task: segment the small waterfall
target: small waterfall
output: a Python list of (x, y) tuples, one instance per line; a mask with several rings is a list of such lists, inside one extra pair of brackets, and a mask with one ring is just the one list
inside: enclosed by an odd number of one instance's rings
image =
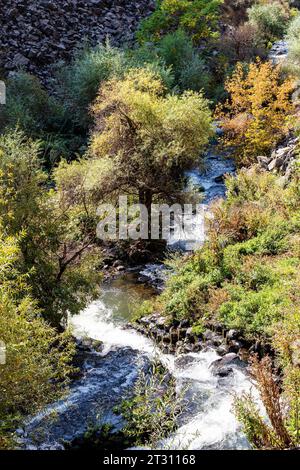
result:
[(169, 449), (193, 450), (214, 449), (248, 449), (249, 445), (245, 437), (241, 432), (240, 427), (232, 411), (232, 407), (234, 396), (243, 392), (257, 393), (244, 370), (234, 366), (231, 376), (225, 377), (218, 377), (214, 375), (211, 367), (214, 361), (219, 357), (214, 350), (210, 349), (199, 353), (191, 353), (178, 358), (173, 371), (177, 382), (177, 386), (179, 390), (187, 386), (186, 398), (189, 404), (187, 411), (183, 413), (177, 431), (162, 443), (162, 448)]
[(199, 192), (202, 207), (202, 211), (191, 217), (189, 221), (185, 220), (185, 224), (188, 223), (188, 226), (185, 231), (187, 236), (179, 241), (175, 240), (171, 236), (168, 242), (169, 249), (178, 249), (186, 252), (193, 251), (200, 247), (205, 242), (205, 234), (204, 217), (208, 210), (208, 205), (213, 199), (225, 196), (224, 174), (233, 174), (235, 170), (234, 162), (230, 159), (226, 159), (216, 154), (213, 148), (205, 157), (202, 164), (202, 169), (196, 168), (185, 173), (187, 181), (186, 191), (194, 191)]

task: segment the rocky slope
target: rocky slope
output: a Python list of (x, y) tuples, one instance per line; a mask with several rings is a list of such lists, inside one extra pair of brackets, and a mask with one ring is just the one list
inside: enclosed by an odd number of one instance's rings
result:
[(154, 7), (154, 0), (64, 0), (60, 1), (52, 0), (0, 0), (0, 71), (8, 72), (22, 68), (43, 77), (51, 65), (61, 60), (68, 60), (78, 44), (85, 40), (94, 45), (109, 38), (112, 44), (116, 45), (132, 41), (140, 20), (152, 11)]
[(299, 154), (299, 138), (291, 135), (280, 145), (275, 149), (269, 157), (265, 156), (258, 156), (257, 160), (261, 168), (267, 171), (270, 171), (282, 175), (282, 181), (283, 185), (287, 184), (291, 177), (295, 168), (296, 162), (298, 158)]

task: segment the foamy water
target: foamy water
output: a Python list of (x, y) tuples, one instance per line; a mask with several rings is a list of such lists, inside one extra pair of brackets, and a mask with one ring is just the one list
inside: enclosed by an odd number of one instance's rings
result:
[(70, 324), (73, 328), (73, 333), (78, 337), (86, 336), (93, 339), (103, 341), (104, 345), (103, 354), (105, 354), (114, 347), (120, 347), (118, 348), (129, 346), (134, 349), (151, 354), (153, 352), (154, 346), (153, 342), (142, 335), (135, 332), (134, 330), (126, 329), (121, 325), (116, 325), (112, 319), (113, 315), (112, 309), (107, 308), (102, 300), (97, 300), (79, 314), (70, 319)]
[[(233, 366), (233, 373), (226, 377), (221, 379), (212, 374), (211, 364), (219, 357), (215, 351), (211, 349), (197, 353), (187, 354), (178, 359), (170, 355), (165, 355), (159, 352), (152, 341), (134, 330), (125, 330), (119, 318), (116, 322), (113, 309), (107, 306), (104, 298), (92, 304), (79, 315), (74, 317), (70, 320), (76, 335), (80, 336), (84, 335), (104, 342), (104, 355), (113, 348), (130, 347), (152, 357), (157, 356), (168, 369), (176, 379), (177, 394), (185, 393), (188, 405), (186, 410), (181, 417), (178, 430), (160, 444), (162, 448), (181, 449), (230, 448), (245, 449), (249, 447), (247, 441), (241, 432), (240, 427), (233, 413), (232, 408), (235, 393), (240, 394), (253, 388), (251, 383), (246, 373)], [(198, 170), (194, 170), (188, 173), (189, 186), (195, 188), (202, 186), (204, 193), (203, 203), (207, 207), (210, 201), (216, 197), (224, 197), (225, 190), (221, 175), (234, 172), (233, 162), (209, 154), (206, 158), (206, 170), (204, 174)], [(201, 219), (191, 218), (191, 230), (194, 226), (195, 240), (189, 244), (183, 241), (182, 248), (190, 250), (202, 244), (204, 240), (203, 223), (203, 215)], [(151, 281), (159, 279), (165, 280), (168, 274), (163, 265), (149, 264), (139, 273)]]
[(194, 360), (191, 364), (182, 368), (175, 366), (174, 373), (179, 391), (185, 387), (187, 381), (189, 388), (187, 392), (190, 403), (195, 403), (192, 412), (183, 415), (183, 423), (176, 432), (162, 443), (162, 447), (171, 449), (196, 450), (212, 448), (217, 449), (245, 449), (249, 448), (248, 442), (244, 436), (233, 412), (233, 402), (235, 394), (251, 391), (257, 397), (257, 392), (246, 373), (234, 366), (232, 375), (221, 379), (212, 374), (211, 364), (220, 357), (212, 350), (191, 355)]
[[(240, 449), (247, 449), (249, 446), (234, 415), (232, 408), (234, 395), (252, 390), (255, 395), (258, 395), (245, 371), (240, 370), (234, 366), (233, 373), (229, 376), (221, 379), (213, 375), (211, 365), (219, 357), (215, 351), (211, 349), (197, 353), (192, 353), (177, 357), (160, 353), (152, 341), (134, 330), (124, 330), (122, 326), (117, 324), (113, 320), (113, 312), (106, 307), (101, 300), (92, 304), (78, 316), (72, 318), (72, 324), (76, 335), (81, 336), (85, 334), (91, 338), (100, 340), (105, 342), (104, 354), (112, 348), (130, 347), (148, 355), (152, 358), (157, 356), (169, 370), (175, 378), (178, 395), (184, 390), (188, 398), (188, 406), (181, 419), (178, 431), (162, 442), (160, 446), (165, 449), (189, 449), (193, 450), (210, 448), (223, 449), (231, 448)], [(188, 359), (186, 364), (179, 363), (182, 358)]]

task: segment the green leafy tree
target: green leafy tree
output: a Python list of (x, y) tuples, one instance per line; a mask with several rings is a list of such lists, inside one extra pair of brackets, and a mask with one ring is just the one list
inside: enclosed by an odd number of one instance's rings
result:
[(107, 44), (97, 46), (96, 48), (84, 47), (77, 53), (71, 63), (57, 71), (58, 85), (58, 93), (64, 105), (74, 124), (75, 128), (87, 130), (91, 123), (89, 109), (90, 105), (96, 98), (99, 87), (103, 81), (107, 80), (113, 76), (122, 77), (128, 66), (126, 58), (123, 51)]
[(40, 167), (39, 150), (39, 143), (25, 139), (19, 131), (0, 137), (0, 213), (8, 235), (14, 236), (23, 233), (20, 245), (22, 255), (20, 269), (28, 278), (34, 298), (38, 301), (38, 305), (43, 311), (43, 315), (54, 325), (58, 326), (62, 320), (66, 318), (67, 313), (76, 314), (85, 306), (88, 299), (96, 295), (100, 276), (96, 269), (101, 254), (94, 246), (96, 231), (96, 223), (83, 201), (66, 199), (63, 189), (51, 188), (48, 176)]
[(287, 29), (291, 13), (286, 2), (277, 1), (273, 2), (267, 2), (255, 3), (248, 11), (248, 15), (250, 24), (256, 27), (259, 35), (264, 39), (266, 43), (275, 41), (283, 36)]
[(90, 155), (97, 166), (101, 160), (101, 167), (106, 169), (105, 175), (100, 178), (99, 190), (102, 195), (123, 192), (134, 195), (149, 208), (153, 199), (171, 199), (178, 188), (180, 172), (195, 162), (212, 134), (212, 121), (208, 103), (201, 93), (187, 92), (180, 96), (166, 94), (163, 84), (158, 75), (147, 69), (136, 69), (129, 72), (123, 80), (113, 79), (104, 84), (93, 107), (95, 126), (91, 140)]
[(7, 79), (6, 105), (1, 109), (0, 120), (0, 128), (2, 132), (8, 132), (13, 130), (17, 127), (26, 135), (31, 138), (40, 140), (40, 157), (45, 165), (49, 168), (53, 166), (60, 157), (71, 157), (83, 144), (84, 136), (77, 131), (76, 135), (74, 128), (74, 118), (72, 114), (68, 114), (65, 106), (58, 98), (56, 89), (55, 98), (48, 93), (37, 78), (25, 72), (18, 72)]
[(165, 36), (157, 44), (157, 53), (172, 70), (175, 78), (175, 83), (179, 86), (180, 90), (208, 91), (211, 80), (210, 72), (204, 60), (193, 45), (192, 41), (188, 35), (182, 30), (178, 30)]

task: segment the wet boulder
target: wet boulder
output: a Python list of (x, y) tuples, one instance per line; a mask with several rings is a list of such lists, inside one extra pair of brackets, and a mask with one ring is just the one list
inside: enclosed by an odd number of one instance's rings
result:
[(239, 337), (239, 333), (238, 331), (234, 329), (230, 329), (227, 333), (226, 335), (226, 339), (230, 341), (230, 340), (234, 340), (238, 338)]
[(123, 418), (116, 411), (123, 399), (127, 398), (132, 391), (132, 387), (141, 372), (146, 374), (151, 373), (152, 367), (150, 359), (145, 355), (129, 347), (123, 347), (111, 351), (103, 357), (95, 353), (86, 353), (84, 364), (82, 368), (82, 377), (71, 384), (69, 394), (46, 408), (40, 413), (27, 420), (23, 427), (24, 433), (18, 437), (19, 448), (30, 450), (31, 448), (56, 450), (66, 448), (67, 444), (85, 435), (90, 428), (98, 428), (105, 424), (111, 425), (114, 432), (118, 432), (123, 426)]
[(243, 347), (243, 343), (241, 341), (235, 340), (233, 340), (229, 342), (228, 347), (228, 351), (231, 353), (238, 353), (241, 348)]
[(218, 346), (216, 350), (217, 354), (221, 356), (225, 356), (228, 352), (228, 348), (223, 344), (222, 344)]
[(246, 363), (241, 360), (237, 354), (233, 353), (227, 353), (222, 357), (214, 361), (210, 366), (211, 369), (213, 374), (214, 375), (222, 377), (226, 376), (232, 373), (233, 371), (233, 367), (246, 367)]
[(214, 178), (214, 182), (218, 184), (220, 184), (224, 183), (225, 177), (225, 176), (226, 175), (223, 174), (219, 175)]

